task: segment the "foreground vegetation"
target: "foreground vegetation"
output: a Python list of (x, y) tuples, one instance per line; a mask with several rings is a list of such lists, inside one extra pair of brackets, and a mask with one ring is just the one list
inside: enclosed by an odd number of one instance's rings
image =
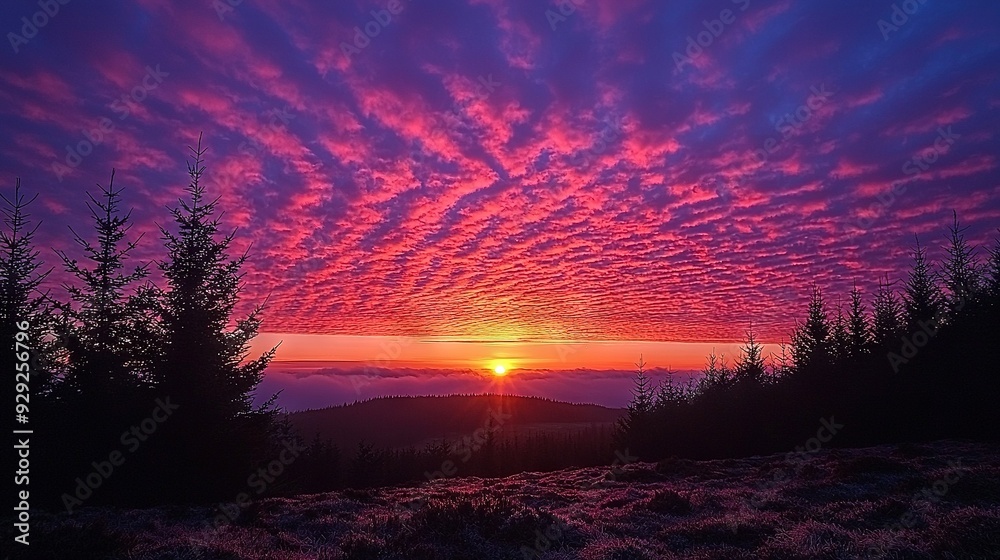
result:
[(696, 461), (675, 459), (654, 463), (633, 463), (617, 469), (589, 468), (548, 473), (526, 473), (489, 481), (473, 478), (438, 480), (416, 486), (344, 491), (263, 500), (222, 514), (227, 508), (162, 508), (139, 510), (88, 508), (76, 514), (39, 515), (32, 530), (31, 558), (63, 558), (70, 549), (77, 557), (139, 560), (168, 559), (320, 559), (477, 560), (539, 558), (551, 560), (756, 559), (983, 559), (1000, 557), (1000, 453), (994, 446), (946, 441), (848, 450), (831, 449), (739, 459)]

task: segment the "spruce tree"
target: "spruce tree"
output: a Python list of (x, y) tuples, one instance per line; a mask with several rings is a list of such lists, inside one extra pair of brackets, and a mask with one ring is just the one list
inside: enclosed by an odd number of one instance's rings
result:
[(906, 314), (906, 327), (909, 332), (914, 332), (921, 329), (920, 322), (929, 323), (939, 317), (943, 307), (943, 298), (939, 288), (935, 282), (935, 276), (930, 263), (927, 259), (925, 251), (917, 239), (915, 248), (913, 252), (913, 266), (909, 274), (903, 296)]
[(652, 411), (654, 400), (654, 394), (651, 379), (645, 374), (645, 363), (640, 355), (640, 360), (636, 364), (637, 368), (632, 391), (633, 397), (628, 409), (638, 417), (644, 417)]
[(249, 343), (256, 335), (261, 322), (262, 305), (258, 305), (245, 318), (232, 318), (243, 286), (241, 270), (248, 257), (247, 253), (231, 259), (229, 253), (236, 231), (222, 236), (217, 199), (208, 200), (202, 180), (205, 169), (200, 136), (197, 148), (190, 148), (194, 162), (188, 164), (189, 183), (186, 192), (189, 198), (170, 210), (177, 232), (160, 227), (167, 251), (167, 259), (159, 264), (168, 288), (162, 293), (163, 352), (155, 376), (158, 390), (178, 407), (178, 418), (170, 427), (176, 439), (171, 443), (178, 455), (174, 462), (185, 467), (174, 474), (183, 491), (198, 492), (183, 479), (200, 478), (205, 491), (225, 492), (224, 486), (242, 482), (256, 460), (273, 453), (270, 449), (276, 411), (270, 406), (274, 397), (256, 408), (252, 401), (265, 369), (276, 352), (276, 347), (253, 359), (249, 359)]
[(790, 346), (782, 339), (779, 343), (779, 354), (770, 353), (770, 360), (771, 374), (775, 381), (795, 373), (794, 362)]
[[(995, 312), (1000, 309), (1000, 235), (994, 239), (994, 245), (989, 250), (989, 258), (985, 275), (985, 286), (984, 290), (989, 308)], [(1000, 233), (1000, 228), (997, 232)]]
[[(1, 391), (4, 408), (12, 413), (7, 422), (15, 421), (13, 429), (31, 428), (41, 415), (39, 405), (49, 397), (57, 365), (64, 357), (56, 345), (52, 334), (56, 321), (49, 299), (39, 288), (51, 271), (43, 271), (39, 251), (35, 248), (34, 239), (38, 224), (31, 225), (27, 209), (37, 196), (27, 199), (21, 190), (20, 180), (17, 178), (12, 199), (2, 194), (3, 227), (0, 231), (0, 336), (3, 342), (2, 365), (7, 379)], [(16, 384), (28, 382), (30, 402), (15, 400)], [(26, 406), (26, 423), (16, 422), (17, 404)], [(17, 359), (25, 357), (26, 352), (28, 360)]]
[(2, 328), (16, 330), (16, 323), (35, 313), (42, 307), (43, 299), (37, 290), (49, 272), (40, 272), (39, 252), (34, 246), (34, 236), (38, 226), (30, 227), (26, 208), (37, 198), (37, 194), (28, 201), (21, 192), (20, 178), (16, 179), (14, 195), (11, 199), (1, 194), (3, 204), (4, 227), (0, 232), (0, 242), (2, 246), (0, 257), (0, 281), (4, 282), (0, 296), (0, 317), (3, 321)]
[(751, 322), (749, 329), (746, 332), (742, 347), (740, 349), (740, 354), (735, 365), (735, 373), (737, 382), (744, 383), (750, 383), (754, 385), (759, 385), (763, 384), (765, 375), (765, 364), (763, 356), (763, 346), (758, 342)]
[[(3, 407), (7, 412), (6, 428), (14, 430), (39, 429), (39, 421), (47, 416), (40, 409), (41, 397), (46, 394), (51, 378), (47, 373), (50, 364), (42, 361), (51, 355), (44, 350), (49, 338), (52, 316), (44, 295), (39, 290), (49, 271), (43, 271), (34, 240), (37, 224), (30, 224), (27, 208), (36, 198), (26, 199), (22, 192), (17, 178), (12, 199), (2, 194), (3, 227), (0, 232), (0, 330), (2, 341), (2, 364), (5, 380), (1, 390)], [(4, 486), (12, 496), (26, 488), (15, 483), (15, 478), (10, 476)], [(31, 392), (17, 391), (18, 383), (26, 383)], [(6, 455), (8, 465), (16, 461), (13, 450)], [(33, 447), (32, 462), (37, 459), (37, 452)], [(32, 463), (32, 474), (37, 477), (38, 471)]]
[(657, 389), (653, 409), (659, 412), (669, 410), (686, 403), (688, 398), (689, 394), (685, 387), (675, 382), (672, 377), (672, 373), (668, 371), (668, 377), (660, 383)]
[(968, 227), (960, 227), (957, 213), (953, 213), (953, 223), (949, 228), (949, 243), (947, 249), (948, 257), (943, 266), (943, 276), (945, 287), (949, 290), (948, 306), (951, 314), (954, 318), (965, 308), (975, 303), (974, 299), (978, 298), (983, 281), (983, 276), (980, 270), (976, 256), (976, 250), (965, 238), (964, 232)]
[(14, 194), (12, 198), (1, 195), (4, 226), (0, 233), (0, 335), (3, 341), (3, 367), (9, 378), (3, 389), (4, 402), (8, 410), (13, 410), (16, 364), (21, 360), (16, 360), (15, 337), (20, 330), (18, 326), (27, 326), (28, 339), (21, 343), (29, 346), (29, 381), (36, 393), (46, 380), (40, 376), (45, 372), (37, 370), (41, 348), (47, 341), (48, 330), (52, 325), (52, 316), (46, 295), (40, 292), (40, 287), (50, 271), (41, 271), (40, 254), (33, 243), (38, 224), (31, 226), (26, 209), (38, 196), (26, 200), (21, 191), (20, 179), (16, 179)]
[(869, 352), (871, 344), (871, 337), (870, 330), (865, 313), (865, 307), (862, 299), (862, 295), (855, 281), (855, 284), (851, 292), (851, 302), (847, 320), (848, 342), (848, 356), (854, 360)]
[(843, 307), (838, 299), (836, 315), (832, 327), (830, 335), (830, 343), (832, 358), (838, 362), (845, 360), (850, 356), (850, 339), (849, 334), (848, 321), (843, 312)]
[(731, 370), (727, 365), (725, 355), (716, 355), (714, 348), (707, 359), (702, 371), (702, 375), (697, 384), (697, 391), (700, 395), (715, 391), (723, 391), (729, 389), (733, 382), (733, 374)]
[(640, 355), (640, 360), (636, 364), (637, 370), (633, 381), (632, 398), (628, 406), (625, 416), (619, 419), (617, 440), (620, 445), (628, 446), (637, 453), (647, 452), (652, 428), (651, 422), (655, 401), (654, 389), (651, 380), (645, 373), (645, 363)]
[(879, 279), (879, 286), (873, 302), (872, 317), (872, 341), (875, 347), (881, 350), (885, 350), (899, 344), (899, 339), (903, 331), (904, 308), (893, 288), (893, 283), (886, 279)]
[(796, 367), (800, 371), (814, 371), (830, 365), (831, 357), (831, 334), (827, 310), (821, 291), (818, 287), (814, 287), (808, 309), (807, 320), (793, 333), (792, 350)]
[(96, 245), (71, 229), (75, 241), (82, 249), (86, 263), (81, 263), (63, 251), (57, 251), (66, 270), (78, 283), (65, 286), (72, 302), (58, 305), (66, 320), (66, 329), (61, 335), (69, 354), (69, 368), (59, 390), (62, 398), (79, 403), (88, 411), (112, 412), (131, 402), (138, 391), (148, 384), (155, 336), (155, 326), (148, 312), (154, 305), (149, 287), (138, 285), (149, 276), (148, 264), (138, 265), (129, 272), (124, 271), (129, 253), (134, 250), (142, 236), (132, 241), (125, 240), (130, 229), (130, 211), (122, 215), (119, 211), (121, 189), (115, 189), (113, 171), (108, 187), (98, 185), (101, 195), (99, 199), (88, 193), (88, 204), (96, 233)]

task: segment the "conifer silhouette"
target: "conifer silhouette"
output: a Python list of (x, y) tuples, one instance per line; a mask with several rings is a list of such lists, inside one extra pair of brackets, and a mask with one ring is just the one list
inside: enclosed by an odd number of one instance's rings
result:
[(829, 322), (827, 309), (821, 291), (818, 287), (814, 287), (808, 309), (808, 313), (805, 323), (793, 333), (792, 344), (792, 350), (797, 369), (811, 371), (827, 367), (830, 363), (832, 357), (831, 328)]
[(903, 305), (893, 288), (893, 283), (886, 278), (879, 278), (879, 286), (873, 302), (872, 317), (872, 334), (873, 344), (881, 350), (897, 344), (903, 329), (904, 313), (905, 313)]
[(871, 344), (871, 332), (865, 313), (865, 306), (862, 299), (862, 294), (855, 283), (850, 294), (851, 301), (847, 321), (848, 357), (856, 360), (869, 352)]
[(945, 286), (949, 291), (947, 304), (951, 315), (957, 315), (975, 298), (980, 297), (980, 293), (984, 283), (984, 278), (982, 272), (977, 264), (976, 248), (967, 241), (964, 234), (968, 227), (961, 227), (956, 213), (953, 213), (953, 223), (949, 228), (948, 244), (947, 251), (948, 257), (942, 267), (942, 274)]
[(208, 199), (203, 181), (205, 151), (199, 138), (197, 148), (190, 148), (194, 161), (188, 164), (190, 183), (186, 190), (188, 197), (170, 210), (177, 232), (160, 226), (168, 257), (160, 266), (167, 288), (161, 292), (163, 341), (162, 354), (154, 374), (158, 391), (174, 400), (182, 409), (168, 427), (175, 438), (171, 444), (177, 456), (173, 460), (179, 493), (204, 484), (202, 490), (225, 487), (226, 483), (214, 480), (206, 471), (210, 466), (219, 479), (234, 484), (245, 478), (256, 460), (267, 455), (276, 418), (271, 399), (259, 407), (252, 406), (253, 395), (277, 347), (249, 361), (249, 343), (256, 335), (261, 322), (262, 305), (258, 305), (245, 317), (234, 320), (233, 315), (243, 286), (241, 269), (248, 257), (247, 252), (232, 259), (229, 254), (235, 231), (222, 235), (217, 199)]
[(115, 189), (113, 171), (108, 186), (99, 185), (100, 198), (88, 193), (87, 205), (94, 223), (96, 242), (91, 242), (73, 230), (74, 241), (82, 248), (86, 263), (81, 263), (64, 251), (57, 251), (66, 270), (77, 282), (65, 286), (72, 302), (58, 306), (65, 320), (65, 329), (61, 335), (69, 353), (68, 370), (59, 390), (61, 397), (78, 402), (87, 416), (120, 407), (120, 403), (133, 401), (141, 389), (148, 386), (150, 370), (156, 341), (156, 327), (147, 311), (155, 307), (149, 286), (139, 284), (149, 276), (148, 264), (140, 264), (129, 271), (125, 270), (129, 254), (135, 249), (142, 236), (129, 242), (126, 238), (131, 227), (129, 211), (122, 215), (119, 209), (122, 189)]
[(931, 263), (927, 260), (926, 251), (920, 244), (918, 237), (913, 252), (913, 265), (906, 282), (903, 297), (906, 315), (906, 328), (910, 333), (921, 329), (920, 322), (929, 322), (936, 318), (943, 308), (943, 297), (935, 281), (935, 276)]

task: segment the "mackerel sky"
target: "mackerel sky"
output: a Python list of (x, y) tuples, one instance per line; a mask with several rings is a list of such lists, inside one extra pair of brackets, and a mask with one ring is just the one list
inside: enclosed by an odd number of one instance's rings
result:
[(142, 239), (135, 262), (162, 258), (157, 229), (186, 185), (186, 149), (203, 132), (209, 193), (220, 197), (226, 227), (238, 227), (237, 249), (253, 244), (245, 282), (248, 303), (270, 296), (266, 332), (483, 339), (737, 341), (751, 320), (767, 342), (787, 336), (815, 284), (835, 303), (856, 281), (869, 298), (878, 276), (904, 274), (915, 233), (937, 259), (954, 209), (977, 244), (988, 244), (1000, 223), (1000, 3), (993, 1), (848, 1), (432, 0), (137, 0), (133, 2), (44, 0), (3, 2), (0, 14), (5, 41), (0, 50), (0, 177), (9, 193), (18, 177), (27, 193), (41, 193), (32, 210), (45, 260), (56, 265), (50, 246), (74, 251), (67, 226), (86, 233), (89, 218), (84, 193), (115, 175)]

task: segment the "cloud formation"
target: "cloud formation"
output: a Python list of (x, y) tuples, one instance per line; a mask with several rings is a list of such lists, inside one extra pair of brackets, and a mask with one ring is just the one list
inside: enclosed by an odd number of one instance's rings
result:
[(0, 181), (43, 193), (34, 211), (43, 244), (69, 248), (67, 224), (85, 230), (84, 192), (116, 170), (139, 231), (148, 231), (139, 258), (159, 259), (155, 228), (185, 186), (184, 150), (203, 130), (209, 150), (207, 179), (244, 247), (253, 242), (246, 299), (256, 302), (271, 294), (265, 329), (274, 332), (552, 339), (737, 340), (752, 317), (767, 342), (787, 335), (813, 284), (843, 298), (856, 278), (869, 294), (878, 275), (901, 276), (915, 233), (939, 256), (942, 229), (956, 209), (977, 243), (987, 243), (1000, 216), (997, 131), (1000, 127), (1000, 5), (990, 1), (801, 3), (757, 0), (682, 1), (384, 0), (316, 3), (303, 0), (140, 0), (136, 2), (69, 2), (31, 34), (37, 3), (6, 3), (0, 10), (8, 43), (0, 60)]

